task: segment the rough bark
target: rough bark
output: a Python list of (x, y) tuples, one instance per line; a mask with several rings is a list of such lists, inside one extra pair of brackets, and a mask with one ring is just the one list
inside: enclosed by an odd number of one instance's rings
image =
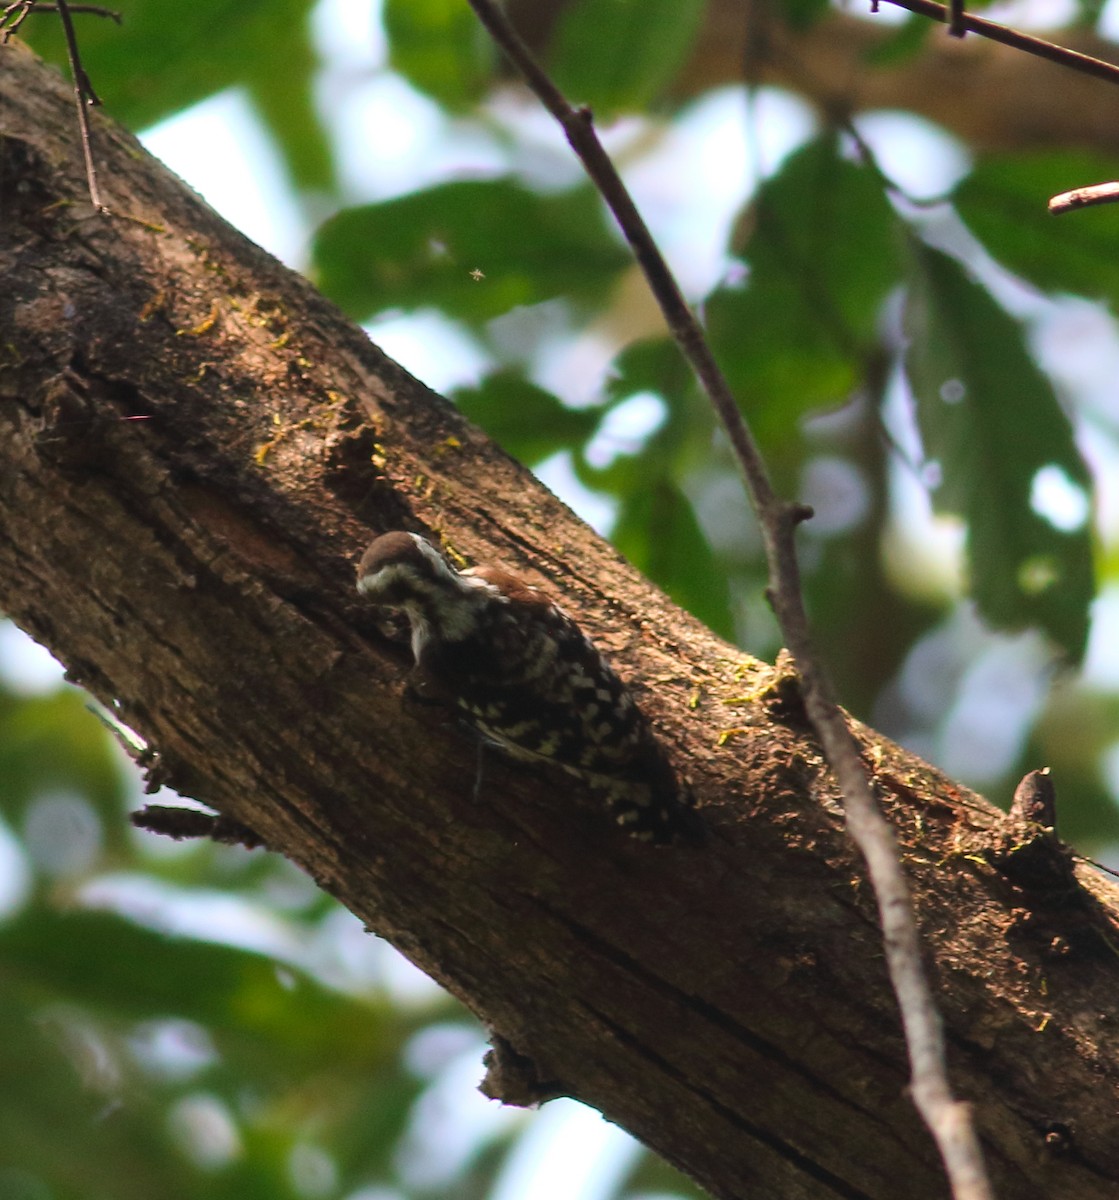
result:
[[(0, 54), (0, 605), (152, 746), (157, 777), (252, 829), (468, 1004), (495, 1032), (502, 1052), (488, 1086), (511, 1100), (560, 1090), (598, 1107), (721, 1197), (943, 1197), (946, 1188), (931, 1144), (907, 1100), (905, 1055), (864, 874), (847, 841), (834, 789), (798, 713), (795, 682), (720, 642), (650, 586), (520, 467), (377, 349), (309, 286), (226, 226), (124, 133), (94, 113), (99, 162), (113, 217), (93, 216), (85, 199), (70, 93), (60, 78), (15, 44)], [(1053, 837), (999, 812), (866, 729), (866, 755), (903, 843), (947, 1023), (955, 1082), (976, 1108), (1001, 1200), (1110, 1197), (1119, 1181), (1119, 1082), (1113, 1014), (1118, 976), (1113, 889), (1081, 867), (1075, 877)], [(624, 836), (569, 781), (488, 759), (481, 802), (472, 799), (475, 749), (453, 728), (402, 701), (408, 651), (355, 600), (352, 563), (372, 533), (400, 526), (430, 533), (470, 560), (502, 562), (550, 586), (611, 653), (695, 784), (712, 837), (704, 848), (653, 850)]]

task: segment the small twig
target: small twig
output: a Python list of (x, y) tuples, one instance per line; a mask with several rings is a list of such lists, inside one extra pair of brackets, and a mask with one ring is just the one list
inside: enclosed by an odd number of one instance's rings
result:
[(83, 155), (90, 199), (96, 212), (107, 212), (101, 200), (92, 148), (92, 137), (87, 110), (87, 106), (100, 105), (101, 101), (94, 90), (81, 62), (77, 40), (67, 0), (57, 0), (57, 8), (63, 27), (73, 81)]
[[(1119, 66), (1069, 49), (964, 12), (964, 0), (949, 0), (948, 8), (931, 0), (887, 0), (899, 7), (949, 24), (949, 32), (960, 37), (969, 30), (993, 40), (1064, 66), (1119, 85)], [(1086, 207), (1119, 202), (1119, 182), (1110, 182), (1076, 189), (1053, 196), (1048, 203), (1049, 212), (1056, 215)], [(878, 0), (872, 0), (872, 11), (877, 11)]]
[[(119, 25), (123, 24), (121, 13), (101, 6), (84, 4), (68, 4), (70, 13), (95, 15), (111, 19)], [(42, 3), (35, 0), (34, 5), (35, 11), (46, 12), (58, 11), (58, 3)]]
[(120, 24), (122, 15), (112, 10), (89, 4), (69, 4), (67, 0), (55, 0), (51, 3), (40, 3), (36, 0), (18, 0), (0, 11), (0, 43), (6, 43), (31, 13), (57, 12), (62, 23), (73, 83), (88, 191), (95, 211), (102, 213), (109, 212), (101, 200), (92, 148), (92, 135), (87, 110), (88, 106), (100, 106), (101, 102), (83, 65), (72, 19), (72, 13), (87, 13), (109, 18)]
[[(0, 9), (0, 44), (5, 44), (30, 14), (37, 13), (58, 11), (58, 4), (41, 2), (37, 0), (17, 0)], [(114, 20), (119, 26), (122, 22), (121, 13), (100, 6), (85, 4), (70, 4), (69, 9), (71, 13), (96, 15)]]
[(947, 1079), (942, 1026), (922, 964), (918, 930), (893, 831), (876, 802), (854, 738), (834, 698), (829, 681), (815, 653), (801, 591), (794, 541), (795, 527), (810, 513), (802, 506), (782, 501), (774, 492), (765, 463), (701, 329), (614, 166), (597, 138), (589, 110), (573, 108), (530, 52), (493, 0), (468, 0), (478, 17), (545, 107), (561, 125), (570, 144), (614, 214), (647, 279), (675, 340), (694, 370), (719, 417), (746, 478), (763, 535), (771, 580), (770, 599), (800, 673), (806, 709), (843, 794), (848, 828), (866, 861), (882, 923), (887, 963), (902, 1018), (910, 1061), (913, 1100), (937, 1143), (956, 1200), (990, 1200), (991, 1193), (969, 1107), (953, 1099)]
[[(0, 45), (7, 44), (29, 16), (38, 13), (59, 11), (57, 3), (43, 3), (38, 0), (16, 0), (0, 9)], [(122, 22), (121, 13), (99, 6), (84, 4), (69, 4), (69, 13), (89, 14), (101, 16), (114, 20), (119, 26)]]
[[(1119, 83), (1119, 66), (1072, 50), (967, 13), (963, 13), (961, 22), (963, 29), (1064, 66), (1115, 83)], [(940, 22), (951, 22), (950, 9), (934, 0), (887, 0), (887, 2)]]
[(145, 805), (142, 809), (130, 813), (130, 821), (135, 827), (177, 840), (203, 838), (227, 845), (240, 845), (251, 850), (264, 845), (264, 840), (253, 830), (232, 818), (179, 806)]
[[(36, 13), (57, 11), (57, 3), (53, 0), (16, 0), (0, 9), (0, 26), (12, 18), (13, 14), (19, 13), (18, 19), (21, 21), (32, 12)], [(122, 18), (119, 12), (98, 6), (79, 3), (69, 5), (70, 11), (74, 13), (99, 15), (113, 19), (116, 23), (121, 24)]]
[(1096, 860), (1074, 852), (1073, 856), (1076, 861), (1084, 863), (1119, 880), (1119, 871)]
[(1119, 181), (1077, 188), (1054, 196), (1048, 202), (1048, 212), (1056, 215), (1086, 207), (1119, 202)]
[(17, 32), (19, 28), (33, 10), (33, 0), (18, 0), (17, 3), (9, 4), (0, 13), (0, 44), (7, 44), (13, 34)]

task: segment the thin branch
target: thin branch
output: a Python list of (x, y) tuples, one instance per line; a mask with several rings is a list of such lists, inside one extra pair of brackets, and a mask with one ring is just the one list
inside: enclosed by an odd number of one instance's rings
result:
[(91, 202), (96, 212), (107, 212), (101, 200), (92, 148), (92, 137), (87, 110), (87, 106), (100, 105), (100, 101), (81, 62), (79, 49), (67, 0), (57, 0), (57, 8), (63, 27), (74, 85), (75, 99), (88, 187)]
[(86, 107), (100, 106), (101, 102), (83, 65), (72, 19), (72, 13), (88, 13), (112, 19), (119, 25), (122, 19), (119, 13), (99, 6), (83, 4), (69, 4), (67, 0), (56, 0), (52, 3), (39, 3), (35, 0), (18, 0), (0, 11), (0, 43), (6, 43), (31, 13), (58, 12), (62, 24), (73, 82), (76, 107), (88, 189), (91, 202), (95, 210), (103, 213), (109, 211), (101, 200), (92, 148), (92, 135)]
[[(980, 18), (968, 16), (963, 10), (963, 0), (951, 0), (947, 8), (929, 0), (888, 0), (888, 2), (937, 20), (949, 22), (949, 32), (961, 37), (968, 28), (991, 39), (1087, 74), (1119, 84), (1119, 66), (1085, 55)], [(1085, 207), (1119, 202), (1119, 182), (1111, 182), (1076, 189), (1056, 195), (1048, 203), (1048, 212), (1057, 215)], [(879, 0), (871, 0), (876, 7)]]
[[(964, 12), (961, 25), (966, 30), (1066, 67), (1114, 83), (1119, 83), (1119, 66), (1072, 50)], [(932, 0), (885, 0), (907, 10), (944, 23), (950, 23), (952, 14), (949, 8)]]
[(8, 5), (0, 12), (0, 44), (7, 44), (13, 34), (18, 31), (23, 22), (35, 9), (34, 0), (16, 0), (16, 2)]
[[(0, 10), (0, 28), (6, 22), (14, 19), (20, 23), (33, 12), (57, 12), (57, 3), (48, 3), (41, 0), (16, 0)], [(119, 12), (99, 6), (79, 3), (69, 5), (71, 13), (96, 15), (113, 19), (119, 26), (123, 21)], [(9, 28), (9, 32), (15, 32), (15, 22)]]
[(589, 110), (573, 108), (535, 59), (493, 0), (468, 0), (478, 17), (545, 107), (561, 125), (570, 144), (614, 214), (647, 279), (675, 340), (697, 375), (721, 421), (746, 478), (765, 543), (771, 583), (769, 597), (800, 674), (806, 709), (843, 794), (848, 828), (865, 859), (879, 909), (888, 967), (902, 1018), (910, 1062), (913, 1100), (937, 1143), (956, 1200), (988, 1200), (992, 1196), (969, 1107), (953, 1098), (947, 1079), (942, 1026), (923, 967), (917, 925), (893, 830), (878, 807), (857, 745), (816, 654), (803, 601), (794, 538), (796, 527), (812, 510), (777, 498), (763, 459), (699, 325), (614, 166), (595, 134)]
[[(949, 0), (948, 8), (931, 0), (886, 0), (908, 10), (949, 24), (949, 33), (962, 37), (968, 29), (990, 39), (1067, 67), (1119, 85), (1119, 66), (965, 13), (962, 0)], [(1049, 212), (1056, 215), (1086, 207), (1119, 202), (1119, 181), (1075, 189), (1055, 196), (1048, 203)], [(871, 0), (876, 9), (879, 0)]]
[(1119, 180), (1075, 189), (1053, 196), (1048, 203), (1049, 212), (1056, 215), (1086, 207), (1119, 202)]
[[(26, 18), (34, 13), (58, 12), (58, 4), (41, 2), (37, 0), (16, 0), (0, 10), (0, 44), (6, 44), (12, 35), (16, 33)], [(119, 25), (123, 23), (121, 13), (97, 5), (81, 4), (68, 4), (71, 13), (96, 15), (111, 19)]]

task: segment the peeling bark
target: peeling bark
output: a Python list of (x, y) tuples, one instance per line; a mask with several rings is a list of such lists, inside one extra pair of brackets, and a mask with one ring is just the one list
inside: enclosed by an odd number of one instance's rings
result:
[[(649, 585), (526, 472), (376, 348), (310, 287), (225, 225), (123, 132), (94, 113), (102, 183), (115, 216), (93, 216), (86, 201), (68, 87), (26, 50), (9, 45), (0, 60), (0, 605), (150, 744), (157, 777), (256, 833), (468, 1004), (499, 1037), (486, 1086), (515, 1100), (563, 1090), (597, 1107), (720, 1196), (939, 1198), (947, 1191), (933, 1147), (905, 1097), (907, 1066), (868, 886), (845, 836), (837, 796), (795, 703), (795, 681), (720, 642)], [(1119, 1180), (1116, 890), (1070, 860), (1051, 832), (1000, 812), (865, 729), (865, 754), (902, 842), (944, 1009), (957, 1091), (974, 1102), (1001, 1200), (1111, 1197)], [(693, 780), (712, 836), (705, 848), (655, 850), (626, 837), (568, 780), (487, 758), (481, 803), (473, 799), (475, 748), (452, 726), (402, 701), (408, 648), (356, 601), (352, 564), (373, 533), (403, 526), (443, 540), (468, 560), (504, 563), (554, 590), (631, 680), (671, 752)]]

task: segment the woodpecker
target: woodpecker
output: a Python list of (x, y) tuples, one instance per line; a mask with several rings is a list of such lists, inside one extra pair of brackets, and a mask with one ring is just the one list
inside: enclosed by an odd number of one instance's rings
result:
[(409, 620), (414, 661), (412, 684), (420, 695), (450, 703), (481, 737), (515, 759), (554, 764), (603, 797), (615, 821), (638, 838), (659, 844), (700, 840), (701, 830), (690, 789), (681, 783), (629, 690), (572, 618), (543, 591), (510, 573), (490, 566), (457, 571), (431, 543), (415, 533), (391, 532), (374, 539), (358, 565), (357, 591), (376, 605), (402, 611)]

